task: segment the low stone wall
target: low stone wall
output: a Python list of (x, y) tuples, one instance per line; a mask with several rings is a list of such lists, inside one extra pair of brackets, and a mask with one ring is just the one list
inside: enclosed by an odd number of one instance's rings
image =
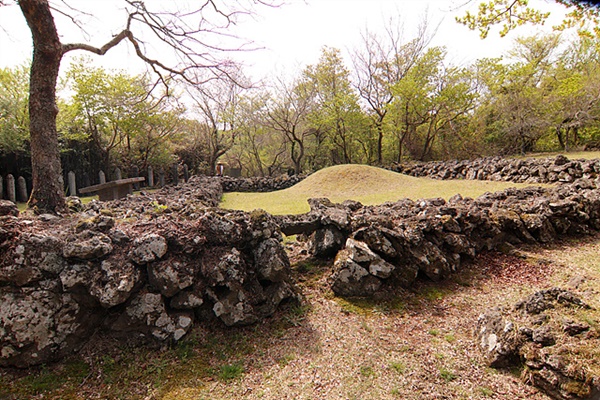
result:
[(364, 206), (356, 202), (348, 201), (341, 204), (333, 204), (325, 199), (310, 199), (311, 211), (306, 215), (275, 217), (284, 234), (311, 234), (311, 250), (313, 255), (323, 257), (335, 257), (334, 267), (330, 282), (334, 293), (344, 296), (370, 296), (386, 285), (410, 286), (419, 275), (437, 281), (445, 278), (461, 267), (463, 260), (485, 250), (493, 250), (506, 243), (514, 244), (552, 241), (559, 237), (584, 234), (600, 229), (600, 193), (597, 181), (582, 178), (573, 183), (551, 188), (532, 187), (521, 189), (512, 188), (492, 194), (488, 193), (476, 199), (464, 199), (458, 195), (447, 201), (440, 199), (413, 201), (408, 199), (376, 206)]
[[(314, 256), (330, 258), (335, 255), (333, 269), (328, 281), (331, 288), (338, 296), (372, 296), (390, 286), (410, 287), (419, 275), (437, 281), (447, 278), (480, 252), (497, 249), (508, 244), (545, 243), (566, 236), (586, 234), (600, 230), (600, 183), (589, 179), (579, 179), (572, 183), (550, 188), (509, 189), (470, 200), (457, 196), (450, 199), (406, 200), (375, 206), (365, 206), (353, 201), (334, 204), (325, 199), (310, 199), (311, 211), (305, 215), (276, 217), (283, 233), (310, 234), (310, 250)], [(573, 354), (570, 361), (564, 357), (564, 348), (598, 349), (598, 330), (569, 314), (567, 319), (560, 315), (554, 317), (519, 319), (496, 312), (486, 314), (472, 324), (477, 327), (478, 345), (491, 367), (527, 366), (526, 380), (554, 399), (597, 399), (600, 394), (600, 376), (580, 367), (587, 363), (588, 354)], [(536, 293), (519, 305), (530, 314), (538, 314), (544, 310), (554, 308), (555, 303), (568, 304), (573, 307), (588, 307), (571, 293), (557, 288)]]
[[(289, 279), (289, 261), (281, 242), (281, 232), (270, 215), (260, 212), (251, 213), (223, 211), (213, 208), (222, 191), (218, 179), (194, 177), (187, 185), (167, 189), (152, 196), (143, 194), (129, 199), (104, 203), (92, 202), (79, 213), (61, 218), (45, 215), (38, 217), (16, 217), (17, 211), (6, 202), (0, 204), (0, 311), (0, 366), (24, 367), (56, 360), (77, 350), (98, 330), (130, 338), (176, 341), (184, 336), (194, 324), (217, 317), (229, 326), (254, 323), (271, 314), (283, 300), (295, 297)], [(70, 207), (83, 209), (76, 199), (70, 199)]]
[[(428, 177), (441, 180), (452, 179), (507, 181), (519, 183), (570, 183), (581, 178), (593, 179), (597, 178), (600, 172), (600, 159), (586, 160), (570, 160), (562, 155), (551, 158), (508, 159), (499, 157), (489, 157), (470, 160), (458, 160), (423, 162), (395, 163), (387, 169), (397, 172), (416, 177)], [(234, 178), (229, 176), (219, 178), (224, 192), (267, 192), (285, 189), (292, 186), (305, 179), (308, 175), (303, 174), (291, 176), (283, 175), (276, 177)]]
[(224, 192), (269, 192), (286, 189), (305, 179), (307, 175), (303, 174), (298, 175), (282, 175), (275, 177), (263, 177), (241, 178), (236, 178), (227, 176), (219, 177), (222, 187)]
[(499, 157), (482, 158), (473, 160), (424, 162), (415, 162), (391, 165), (390, 169), (397, 172), (417, 177), (429, 177), (435, 179), (460, 179), (477, 180), (508, 181), (520, 183), (551, 183), (560, 182), (569, 183), (583, 177), (593, 179), (597, 177), (600, 172), (600, 160), (570, 160), (564, 156), (560, 155), (554, 158), (536, 159), (532, 158), (524, 159), (507, 159)]

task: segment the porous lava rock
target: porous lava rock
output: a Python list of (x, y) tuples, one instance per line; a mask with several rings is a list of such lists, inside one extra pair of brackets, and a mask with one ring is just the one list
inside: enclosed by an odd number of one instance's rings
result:
[[(572, 183), (546, 188), (539, 187), (511, 188), (495, 193), (487, 193), (475, 199), (455, 196), (446, 201), (440, 198), (414, 201), (406, 199), (374, 206), (364, 206), (357, 202), (332, 203), (326, 199), (309, 199), (311, 211), (303, 215), (274, 217), (285, 234), (303, 234), (310, 237), (309, 248), (313, 257), (336, 259), (330, 282), (334, 293), (344, 296), (369, 296), (387, 284), (409, 288), (419, 275), (436, 282), (445, 279), (462, 267), (465, 261), (484, 251), (494, 250), (506, 244), (515, 245), (526, 243), (546, 243), (565, 236), (589, 234), (600, 229), (600, 194), (597, 181), (581, 178)], [(382, 271), (391, 271), (377, 274), (369, 273), (369, 267), (356, 262), (353, 257), (354, 250), (346, 251), (345, 246), (355, 241), (386, 263)]]
[(90, 202), (81, 213), (51, 220), (26, 214), (18, 218), (9, 214), (0, 218), (0, 366), (28, 367), (57, 360), (81, 348), (94, 335), (111, 335), (144, 341), (178, 341), (194, 326), (209, 318), (217, 318), (227, 325), (242, 325), (257, 322), (274, 313), (280, 302), (298, 297), (290, 281), (290, 263), (282, 245), (282, 235), (272, 216), (263, 212), (248, 213), (215, 209), (222, 191), (217, 179), (193, 177), (188, 184), (150, 194), (144, 194), (110, 202)]
[[(487, 364), (494, 368), (508, 368), (525, 365), (523, 378), (552, 398), (561, 400), (584, 399), (597, 399), (600, 395), (600, 376), (596, 360), (590, 359), (600, 344), (600, 332), (582, 320), (581, 310), (590, 309), (588, 305), (572, 291), (556, 287), (548, 289), (541, 290), (518, 302), (511, 310), (497, 308), (489, 310), (481, 314), (478, 320), (476, 333), (478, 346)], [(596, 363), (594, 368), (584, 363)]]
[(488, 157), (469, 160), (452, 160), (444, 161), (396, 163), (391, 166), (390, 170), (417, 177), (429, 177), (435, 179), (455, 179), (505, 181), (524, 183), (571, 183), (581, 178), (596, 179), (600, 170), (600, 159), (589, 160), (585, 159), (577, 160), (569, 160), (565, 155), (559, 155), (554, 158), (539, 158), (516, 159), (497, 157)]

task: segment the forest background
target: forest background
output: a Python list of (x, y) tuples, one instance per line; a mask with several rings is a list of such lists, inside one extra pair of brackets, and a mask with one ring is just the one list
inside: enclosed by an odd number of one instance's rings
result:
[[(218, 161), (241, 170), (244, 176), (263, 176), (291, 172), (309, 172), (340, 163), (358, 163), (383, 166), (407, 160), (463, 159), (491, 155), (507, 155), (598, 146), (600, 141), (600, 45), (599, 35), (578, 33), (568, 29), (546, 31), (513, 39), (508, 49), (498, 56), (457, 63), (446, 46), (434, 44), (438, 26), (424, 15), (410, 34), (406, 34), (402, 23), (392, 18), (382, 23), (384, 29), (370, 30), (367, 26), (351, 49), (323, 46), (318, 59), (294, 72), (275, 74), (257, 82), (242, 65), (232, 60), (227, 64), (226, 79), (210, 79), (197, 86), (171, 82), (169, 89), (157, 84), (151, 73), (137, 73), (95, 65), (88, 56), (79, 56), (63, 66), (59, 89), (58, 129), (63, 172), (74, 171), (79, 177), (88, 174), (94, 184), (99, 170), (166, 169), (183, 162), (195, 173), (213, 174)], [(28, 176), (30, 168), (28, 99), (29, 65), (0, 68), (0, 172)]]

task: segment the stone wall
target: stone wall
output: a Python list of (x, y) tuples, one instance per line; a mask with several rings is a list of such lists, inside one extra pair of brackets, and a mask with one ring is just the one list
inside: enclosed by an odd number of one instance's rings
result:
[[(429, 177), (435, 179), (454, 179), (508, 181), (522, 183), (569, 183), (581, 178), (596, 179), (600, 171), (600, 159), (586, 160), (570, 160), (562, 155), (552, 158), (545, 158), (509, 159), (498, 157), (489, 157), (470, 160), (458, 160), (423, 162), (396, 163), (388, 168), (393, 171), (416, 177)], [(267, 192), (285, 189), (305, 179), (308, 175), (289, 175), (274, 177), (236, 178), (227, 176), (219, 178), (224, 192)]]
[(0, 366), (25, 367), (58, 359), (77, 350), (98, 330), (141, 340), (176, 341), (185, 335), (193, 325), (209, 318), (218, 318), (229, 326), (253, 323), (273, 313), (280, 302), (295, 296), (290, 283), (288, 258), (281, 244), (281, 232), (270, 215), (260, 212), (251, 213), (222, 211), (214, 208), (222, 190), (218, 179), (193, 177), (187, 185), (169, 188), (155, 195), (143, 195), (107, 203), (93, 202), (83, 208), (76, 198), (69, 201), (70, 206), (82, 212), (61, 218), (48, 215), (16, 217), (17, 211), (6, 202), (0, 204), (0, 353)]
[(228, 176), (224, 176), (219, 178), (224, 192), (269, 192), (286, 189), (305, 179), (307, 175), (303, 174), (298, 175), (282, 175), (275, 177), (263, 177), (241, 178), (236, 178)]
[[(55, 360), (81, 347), (94, 331), (167, 341), (180, 339), (192, 326), (206, 318), (218, 318), (228, 325), (253, 323), (273, 313), (280, 302), (295, 296), (290, 283), (288, 258), (280, 242), (282, 234), (309, 234), (312, 255), (335, 259), (329, 282), (334, 293), (344, 296), (370, 296), (388, 285), (407, 287), (420, 275), (433, 280), (443, 280), (463, 265), (463, 261), (484, 250), (496, 249), (505, 243), (549, 242), (561, 236), (583, 234), (600, 229), (600, 197), (597, 181), (590, 179), (596, 172), (597, 163), (559, 159), (538, 161), (548, 175), (566, 172), (571, 178), (582, 172), (574, 182), (550, 188), (509, 189), (470, 200), (457, 196), (450, 199), (406, 200), (369, 207), (350, 200), (336, 205), (325, 199), (310, 199), (310, 213), (298, 216), (271, 216), (263, 212), (244, 213), (216, 209), (229, 177), (193, 177), (187, 184), (108, 203), (93, 202), (83, 207), (77, 198), (69, 198), (69, 206), (78, 213), (62, 218), (47, 215), (17, 217), (18, 211), (9, 203), (0, 201), (0, 366), (24, 367)], [(499, 171), (518, 171), (519, 160), (488, 159), (503, 165)], [(471, 176), (460, 161), (454, 170)]]
[(304, 215), (275, 217), (284, 234), (311, 234), (311, 254), (320, 257), (336, 257), (330, 281), (331, 287), (336, 294), (344, 296), (370, 296), (386, 285), (410, 286), (419, 275), (437, 281), (447, 277), (463, 265), (463, 260), (471, 258), (481, 251), (496, 249), (504, 244), (545, 243), (564, 236), (586, 234), (600, 229), (600, 194), (597, 181), (581, 178), (573, 183), (551, 188), (532, 187), (521, 189), (513, 188), (472, 199), (455, 196), (448, 201), (437, 199), (414, 201), (408, 199), (376, 206), (364, 206), (352, 200), (336, 205), (325, 199), (310, 199), (311, 212)]
[(482, 158), (473, 160), (422, 162), (415, 162), (391, 165), (390, 169), (397, 172), (417, 177), (429, 177), (435, 179), (456, 179), (506, 181), (521, 183), (538, 183), (573, 182), (581, 177), (595, 179), (600, 171), (600, 160), (570, 160), (564, 156), (560, 155), (554, 158), (536, 159), (532, 158), (524, 159), (507, 159), (499, 157)]

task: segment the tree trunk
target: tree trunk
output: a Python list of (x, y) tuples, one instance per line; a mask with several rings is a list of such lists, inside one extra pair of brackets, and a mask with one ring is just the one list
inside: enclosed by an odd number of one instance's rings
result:
[(29, 99), (30, 117), (30, 134), (33, 186), (33, 190), (29, 202), (29, 206), (38, 212), (49, 212), (58, 213), (66, 211), (64, 191), (64, 184), (61, 170), (56, 120), (58, 109), (56, 104), (55, 91), (58, 74), (63, 52), (49, 4), (47, 0), (19, 0), (19, 5), (32, 33), (34, 51), (30, 75), (30, 95)]

